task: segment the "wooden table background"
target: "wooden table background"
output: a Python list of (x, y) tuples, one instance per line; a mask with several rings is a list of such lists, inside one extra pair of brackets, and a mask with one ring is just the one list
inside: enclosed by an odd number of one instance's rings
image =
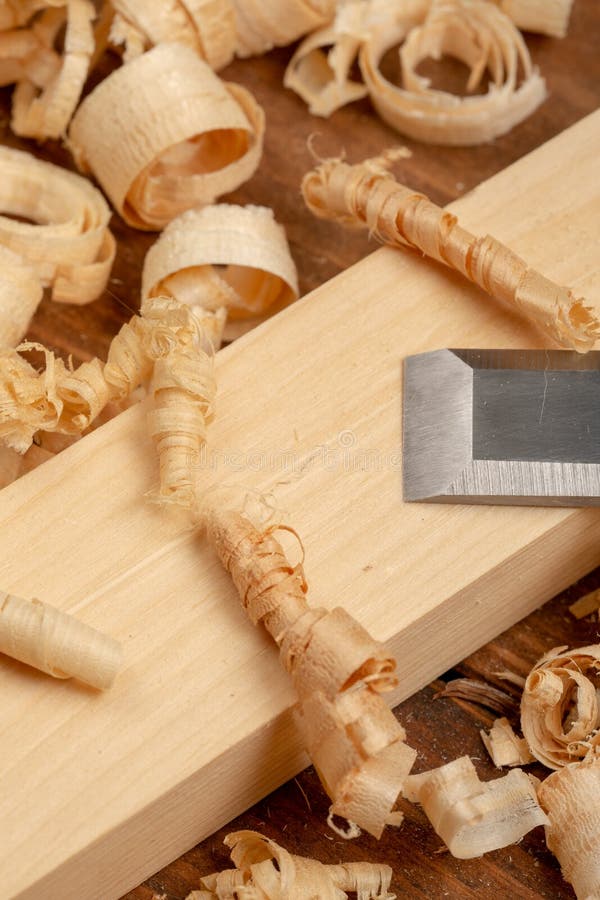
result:
[[(471, 148), (431, 147), (402, 139), (378, 119), (366, 100), (339, 111), (328, 121), (311, 117), (300, 99), (282, 87), (283, 72), (292, 49), (277, 50), (264, 57), (233, 62), (221, 75), (248, 87), (267, 111), (265, 154), (255, 177), (226, 200), (271, 205), (279, 222), (285, 226), (299, 273), (301, 293), (308, 292), (374, 249), (365, 235), (315, 220), (305, 209), (298, 189), (302, 174), (313, 164), (307, 144), (310, 135), (319, 157), (344, 153), (355, 162), (401, 141), (414, 152), (397, 170), (401, 177), (442, 205), (452, 201), (595, 109), (600, 102), (600, 13), (596, 0), (575, 0), (568, 36), (563, 40), (527, 35), (529, 47), (548, 82), (550, 97), (532, 117), (492, 144)], [(260, 830), (293, 852), (333, 863), (362, 859), (391, 865), (394, 872), (392, 887), (401, 898), (571, 898), (574, 894), (562, 880), (557, 862), (545, 847), (542, 828), (529, 833), (521, 843), (470, 862), (452, 859), (418, 807), (406, 805), (402, 828), (388, 828), (380, 841), (364, 835), (351, 843), (339, 839), (326, 825), (328, 803), (314, 770), (310, 768), (125, 896), (124, 900), (149, 900), (161, 894), (168, 900), (182, 900), (199, 885), (199, 876), (229, 866), (222, 839), (230, 831), (245, 828)], [(600, 586), (599, 569), (395, 709), (411, 744), (419, 750), (414, 772), (436, 767), (465, 753), (472, 757), (482, 778), (498, 777), (480, 742), (479, 728), (489, 726), (497, 714), (463, 701), (435, 698), (445, 683), (461, 676), (485, 681), (512, 695), (515, 712), (518, 692), (495, 674), (505, 668), (524, 676), (538, 657), (555, 645), (585, 645), (599, 640), (600, 625), (596, 617), (577, 622), (568, 612), (568, 605), (588, 590)], [(142, 259), (156, 235), (132, 231), (115, 214), (112, 225), (119, 247), (109, 289), (101, 299), (83, 308), (63, 306), (44, 300), (27, 335), (78, 361), (106, 354), (111, 338), (138, 307)], [(3, 142), (31, 150), (44, 158), (73, 167), (67, 150), (53, 141), (40, 148), (11, 134), (8, 126), (9, 90), (1, 92)], [(464, 73), (458, 64), (447, 71), (458, 89)], [(545, 774), (541, 767), (531, 769), (541, 778)]]

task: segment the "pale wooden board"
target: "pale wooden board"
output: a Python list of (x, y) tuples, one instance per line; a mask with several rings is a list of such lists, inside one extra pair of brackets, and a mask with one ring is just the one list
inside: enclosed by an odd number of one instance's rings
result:
[[(181, 519), (144, 501), (157, 476), (153, 448), (145, 435), (144, 410), (135, 407), (0, 493), (0, 587), (19, 595), (43, 597), (124, 641), (128, 666), (111, 692), (101, 696), (71, 682), (56, 682), (4, 657), (0, 661), (0, 818), (5, 872), (0, 872), (1, 896), (50, 900), (115, 898), (296, 772), (305, 762), (290, 720), (291, 690), (266, 637), (247, 622), (231, 585), (200, 537), (186, 531)], [(415, 256), (382, 249), (218, 355), (220, 394), (217, 418), (210, 434), (216, 465), (198, 475), (203, 486), (223, 477), (272, 493), (304, 538), (310, 595), (315, 604), (342, 604), (398, 655), (401, 686), (395, 700), (411, 693), (600, 562), (600, 513), (596, 510), (402, 505), (399, 457), (401, 418), (401, 361), (406, 354), (447, 346), (541, 346), (540, 337), (452, 274)], [(466, 227), (495, 234), (547, 273), (592, 298), (600, 296), (597, 235), (600, 216), (600, 113), (596, 113), (454, 204)]]

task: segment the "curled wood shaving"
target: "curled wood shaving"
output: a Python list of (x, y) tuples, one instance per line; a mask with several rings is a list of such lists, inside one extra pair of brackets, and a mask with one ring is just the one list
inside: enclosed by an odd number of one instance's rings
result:
[(416, 753), (404, 743), (405, 733), (379, 694), (395, 686), (395, 662), (344, 609), (309, 608), (305, 595), (307, 588), (301, 565), (292, 565), (274, 534), (283, 526), (256, 529), (249, 519), (228, 507), (228, 503), (218, 493), (205, 497), (197, 515), (206, 528), (207, 536), (236, 585), (246, 612), (253, 623), (262, 622), (280, 648), (281, 661), (291, 677), (299, 698), (297, 719), (304, 741), (332, 803), (331, 814), (344, 816), (379, 838), (387, 822), (399, 820), (392, 810)]
[(433, 699), (444, 698), (465, 700), (485, 707), (499, 713), (508, 714), (514, 714), (518, 712), (518, 704), (509, 694), (487, 683), (467, 678), (453, 679), (445, 685), (444, 690), (437, 693)]
[(175, 44), (161, 44), (115, 71), (98, 85), (80, 106), (71, 124), (69, 142), (79, 168), (94, 174), (125, 221), (140, 229), (160, 229), (185, 209), (211, 203), (219, 196), (236, 188), (253, 174), (261, 158), (265, 115), (250, 93), (241, 86), (222, 82), (191, 48)]
[(567, 288), (559, 286), (532, 268), (514, 252), (491, 236), (476, 237), (460, 226), (456, 217), (434, 204), (425, 196), (398, 183), (387, 171), (390, 161), (390, 154), (352, 166), (337, 159), (326, 160), (303, 178), (302, 191), (306, 204), (316, 216), (353, 226), (364, 226), (382, 242), (396, 248), (411, 247), (459, 272), (489, 294), (501, 300), (526, 317), (560, 346), (585, 352), (593, 345), (600, 325), (591, 308)]
[(67, 0), (3, 0), (0, 4), (0, 30), (9, 29), (27, 24), (32, 17), (39, 11), (51, 6), (61, 6), (66, 4)]
[[(46, 45), (50, 50), (66, 19), (66, 28), (62, 61), (56, 73), (41, 90), (33, 79), (24, 78), (18, 82), (13, 95), (11, 126), (16, 134), (43, 140), (49, 138), (58, 138), (64, 135), (81, 94), (88, 72), (95, 45), (93, 25), (95, 10), (93, 3), (88, 0), (68, 0), (64, 9), (49, 9), (42, 14), (48, 21)], [(39, 34), (44, 25), (44, 21), (33, 28)]]
[(584, 762), (566, 766), (545, 779), (538, 788), (538, 800), (550, 819), (545, 829), (548, 848), (555, 854), (561, 866), (563, 877), (570, 882), (579, 900), (593, 900), (600, 896), (600, 757)]
[(537, 32), (551, 36), (562, 38), (566, 36), (573, 0), (494, 0), (500, 7), (512, 20), (519, 29), (526, 31)]
[(142, 277), (142, 298), (163, 295), (172, 296), (184, 304), (216, 310), (222, 308), (227, 310), (226, 338), (231, 339), (296, 299), (298, 295), (297, 272), (288, 247), (284, 229), (276, 222), (270, 209), (256, 206), (243, 207), (222, 204), (198, 210), (189, 210), (171, 222), (150, 249), (145, 259)]
[(407, 777), (404, 786), (404, 796), (411, 801), (421, 804), (434, 829), (455, 857), (463, 859), (473, 858), (516, 842), (533, 828), (548, 821), (537, 801), (535, 788), (536, 780), (517, 768), (501, 778), (481, 783), (471, 759), (465, 756), (436, 769)]
[(599, 698), (600, 644), (571, 650), (562, 647), (551, 651), (538, 662), (528, 676), (522, 696), (521, 711), (521, 724), (523, 732), (531, 751), (540, 762), (552, 769), (557, 769), (575, 762), (598, 755), (600, 750), (600, 713)]
[(111, 686), (122, 663), (122, 647), (117, 641), (81, 622), (72, 616), (36, 599), (28, 601), (0, 592), (0, 652), (58, 678), (75, 678), (99, 689), (106, 689)]
[[(25, 152), (2, 146), (0, 150), (0, 212), (0, 244), (18, 254), (32, 266), (44, 285), (52, 287), (52, 300), (76, 304), (87, 303), (99, 296), (105, 288), (115, 254), (115, 241), (108, 227), (111, 212), (101, 193), (86, 179), (67, 170), (36, 158)], [(18, 221), (13, 216), (29, 219), (35, 223)]]
[(231, 0), (170, 0), (166, 3), (161, 0), (112, 0), (117, 13), (111, 33), (111, 41), (117, 45), (125, 44), (124, 60), (128, 62), (152, 46), (166, 42), (175, 42), (189, 46), (204, 59), (216, 71), (228, 64), (233, 58), (237, 40), (234, 11)]
[(236, 897), (257, 900), (306, 900), (313, 898), (320, 900), (343, 900), (351, 894), (358, 900), (394, 900), (395, 895), (389, 893), (392, 871), (389, 866), (362, 862), (334, 865), (325, 865), (313, 859), (292, 855), (274, 841), (254, 831), (239, 831), (227, 835), (223, 843), (231, 850), (231, 858), (236, 868), (206, 876), (200, 880), (205, 890), (193, 891), (186, 900), (232, 900)]
[(569, 612), (577, 619), (581, 619), (599, 610), (600, 608), (600, 588), (583, 596), (569, 606)]
[(24, 261), (22, 257), (0, 244), (0, 348), (16, 346), (20, 342), (28, 328), (30, 321), (42, 298), (43, 291), (41, 283), (33, 268)]
[(284, 77), (284, 85), (298, 93), (307, 103), (312, 114), (327, 117), (343, 105), (369, 95), (369, 89), (364, 83), (350, 80), (349, 74), (361, 48), (379, 28), (393, 29), (397, 42), (401, 42), (411, 29), (423, 21), (430, 6), (430, 0), (412, 0), (408, 3), (398, 3), (394, 0), (349, 0), (337, 7), (335, 18), (323, 28), (308, 36), (300, 45), (289, 64)]
[(243, 57), (264, 54), (276, 46), (283, 46), (291, 43), (305, 34), (323, 26), (333, 18), (337, 0), (261, 0), (233, 0), (236, 22), (237, 42), (236, 55)]
[(206, 432), (206, 424), (212, 414), (216, 387), (213, 372), (213, 348), (210, 336), (219, 337), (222, 318), (209, 311), (202, 316), (199, 308), (193, 310), (170, 298), (158, 297), (145, 301), (140, 316), (134, 316), (111, 342), (106, 366), (96, 359), (83, 363), (74, 372), (41, 345), (24, 343), (17, 350), (42, 350), (46, 363), (43, 373), (38, 372), (15, 350), (0, 352), (0, 438), (6, 446), (20, 453), (27, 452), (38, 430), (78, 436), (88, 428), (110, 401), (122, 401), (152, 374), (153, 410), (150, 414), (150, 426), (159, 454), (161, 483), (157, 498), (162, 502), (174, 502), (189, 508), (193, 498), (193, 469)]
[(25, 79), (32, 82), (39, 87), (45, 86), (50, 79), (54, 78), (60, 66), (60, 58), (56, 52), (48, 47), (44, 39), (38, 35), (38, 31), (35, 26), (29, 30), (21, 28), (10, 30), (0, 31), (0, 85), (5, 86)]
[[(453, 145), (472, 145), (487, 141), (506, 132), (533, 112), (546, 97), (545, 82), (533, 65), (524, 40), (511, 20), (499, 9), (485, 0), (433, 0), (423, 24), (415, 24), (429, 4), (408, 4), (406, 13), (400, 17), (393, 11), (372, 27), (360, 50), (359, 61), (362, 74), (373, 104), (383, 120), (402, 133), (423, 142)], [(428, 57), (439, 58), (444, 54), (459, 58), (471, 71), (466, 91), (474, 91), (487, 70), (492, 81), (486, 93), (463, 97), (431, 88), (430, 82), (415, 71), (420, 62)], [(394, 85), (384, 77), (379, 68), (380, 61), (388, 50), (403, 40), (400, 52), (403, 87)], [(519, 68), (525, 73), (519, 83)]]
[(498, 718), (493, 724), (488, 735), (483, 729), (480, 733), (482, 740), (495, 766), (500, 767), (506, 766), (508, 767), (524, 765), (534, 761), (526, 740), (517, 736), (506, 718)]
[(207, 423), (213, 414), (216, 389), (213, 366), (213, 349), (211, 344), (203, 339), (202, 319), (186, 307), (168, 298), (161, 297), (147, 301), (142, 308), (142, 315), (157, 326), (148, 347), (148, 354), (153, 361), (152, 392), (155, 406), (149, 417), (150, 431), (156, 442), (160, 465), (160, 489), (156, 499), (190, 508), (194, 497), (193, 469), (197, 462), (200, 449), (206, 438)]

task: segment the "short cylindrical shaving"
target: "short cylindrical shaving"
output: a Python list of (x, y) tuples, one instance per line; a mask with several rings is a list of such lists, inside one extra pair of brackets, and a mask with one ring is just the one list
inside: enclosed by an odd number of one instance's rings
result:
[(198, 210), (190, 210), (173, 220), (150, 249), (145, 259), (142, 277), (142, 297), (171, 296), (187, 305), (213, 309), (226, 308), (228, 321), (225, 330), (225, 337), (231, 339), (296, 299), (298, 295), (297, 273), (289, 249), (284, 229), (276, 222), (270, 209), (256, 206), (243, 207), (221, 204)]
[(57, 678), (74, 677), (96, 688), (105, 689), (111, 686), (122, 663), (122, 649), (117, 641), (79, 621), (72, 616), (38, 600), (28, 601), (0, 592), (0, 651)]
[(260, 160), (264, 127), (264, 114), (250, 93), (240, 86), (221, 82), (211, 69), (191, 48), (174, 44), (161, 44), (112, 73), (84, 100), (73, 119), (69, 135), (71, 149), (80, 168), (94, 174), (119, 212), (129, 224), (142, 229), (161, 229), (178, 214), (192, 207), (211, 203), (219, 196), (236, 188), (254, 174)]

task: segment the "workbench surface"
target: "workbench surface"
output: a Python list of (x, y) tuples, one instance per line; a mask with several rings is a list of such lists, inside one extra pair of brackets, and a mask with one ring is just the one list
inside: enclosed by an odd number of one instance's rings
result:
[[(277, 219), (285, 226), (299, 273), (301, 293), (307, 293), (375, 248), (365, 235), (314, 219), (304, 206), (298, 189), (301, 177), (313, 161), (306, 143), (312, 134), (314, 151), (321, 157), (346, 153), (350, 161), (358, 161), (396, 143), (405, 143), (414, 153), (399, 168), (404, 181), (443, 205), (460, 196), (595, 109), (600, 102), (600, 17), (595, 0), (575, 0), (568, 36), (563, 40), (527, 35), (533, 58), (547, 79), (550, 97), (532, 117), (492, 144), (474, 148), (438, 148), (403, 140), (379, 120), (366, 100), (339, 111), (327, 121), (311, 117), (300, 99), (282, 87), (283, 71), (292, 51), (289, 47), (260, 58), (236, 61), (220, 74), (249, 88), (267, 111), (265, 153), (257, 175), (226, 200), (272, 205)], [(534, 830), (519, 844), (474, 861), (455, 860), (447, 852), (418, 807), (409, 808), (401, 829), (388, 828), (380, 841), (365, 835), (349, 844), (331, 832), (326, 825), (328, 802), (312, 767), (125, 896), (127, 900), (151, 900), (157, 894), (169, 900), (182, 900), (199, 885), (199, 876), (229, 866), (222, 840), (229, 831), (248, 828), (261, 831), (293, 852), (329, 863), (362, 859), (392, 865), (394, 872), (392, 887), (400, 898), (472, 897), (569, 898), (575, 895), (562, 879), (557, 862), (545, 846), (542, 828)], [(437, 766), (469, 753), (484, 780), (497, 775), (481, 743), (478, 729), (489, 726), (498, 714), (460, 700), (435, 699), (445, 682), (464, 677), (487, 681), (517, 699), (517, 690), (494, 674), (505, 668), (523, 676), (544, 652), (557, 645), (579, 646), (597, 642), (600, 628), (596, 617), (576, 622), (567, 607), (584, 593), (600, 585), (600, 569), (462, 662), (453, 670), (399, 706), (396, 711), (406, 729), (409, 743), (418, 749), (418, 771)], [(59, 306), (44, 299), (27, 336), (79, 361), (106, 354), (111, 338), (138, 307), (142, 259), (156, 236), (132, 231), (115, 214), (112, 225), (119, 247), (109, 291), (95, 303), (82, 307)], [(72, 167), (67, 150), (52, 142), (39, 149), (11, 134), (8, 127), (9, 91), (3, 91), (3, 141)]]

